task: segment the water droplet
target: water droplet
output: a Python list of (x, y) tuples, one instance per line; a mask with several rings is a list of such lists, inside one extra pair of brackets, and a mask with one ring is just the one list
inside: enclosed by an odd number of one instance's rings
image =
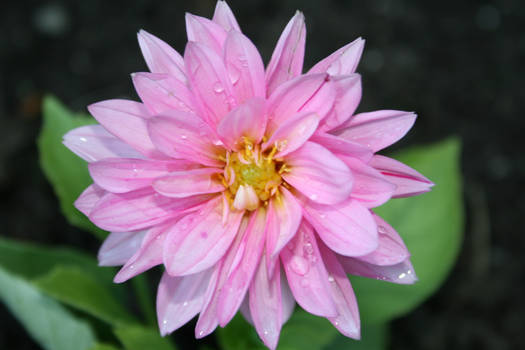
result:
[(87, 139), (84, 137), (80, 137), (80, 141), (85, 142), (87, 142)]
[(239, 62), (246, 62), (247, 60), (246, 56), (242, 55), (239, 55), (237, 58)]
[(309, 281), (307, 279), (303, 278), (304, 279), (301, 279), (300, 283), (301, 287), (305, 288), (309, 286)]
[(291, 269), (296, 273), (300, 275), (304, 275), (308, 272), (309, 268), (309, 264), (307, 260), (300, 256), (295, 256), (292, 258), (291, 265)]
[(313, 254), (314, 249), (313, 248), (312, 244), (310, 243), (305, 243), (303, 249), (304, 247), (304, 250), (305, 254), (309, 255)]
[(134, 265), (130, 265), (129, 268), (131, 270), (132, 270), (136, 267)]
[(201, 336), (202, 337), (204, 333), (204, 331), (199, 331), (199, 336)]
[(220, 82), (216, 82), (213, 86), (213, 90), (217, 93), (222, 93), (224, 91), (224, 87), (223, 86)]
[(320, 218), (323, 219), (327, 218), (326, 217), (326, 214), (320, 214)]
[(183, 306), (187, 306), (188, 304), (188, 303), (186, 300), (183, 304)]
[(228, 66), (229, 70), (228, 71), (231, 83), (234, 85), (239, 81), (240, 77), (240, 73), (238, 69), (234, 66)]
[(184, 139), (184, 140), (188, 138), (186, 137), (188, 136), (184, 135), (179, 136), (182, 138), (180, 139)]
[(402, 273), (397, 277), (400, 279), (402, 279), (406, 277), (406, 273)]
[(380, 225), (378, 227), (378, 233), (382, 234), (386, 234), (387, 232), (386, 228), (384, 226)]
[(314, 194), (310, 195), (310, 197), (311, 200), (315, 200), (319, 197), (318, 196), (317, 194)]
[(330, 283), (333, 283), (335, 280), (333, 276), (331, 275), (329, 275), (328, 280)]
[(165, 325), (169, 322), (167, 320), (163, 320), (162, 324), (163, 323)]
[(268, 335), (270, 333), (266, 330), (263, 331), (264, 335)]

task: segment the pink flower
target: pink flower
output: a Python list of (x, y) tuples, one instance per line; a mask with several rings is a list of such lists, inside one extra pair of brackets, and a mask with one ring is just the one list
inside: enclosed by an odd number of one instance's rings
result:
[(255, 46), (241, 31), (234, 16), (225, 2), (219, 0), (212, 20), (187, 14), (188, 41), (183, 57), (163, 41), (144, 31), (139, 31), (138, 40), (150, 72), (132, 74), (132, 80), (142, 101), (108, 100), (90, 105), (88, 109), (101, 125), (77, 128), (64, 136), (64, 144), (87, 161), (94, 183), (84, 191), (75, 204), (96, 225), (111, 232), (99, 252), (100, 266), (124, 265), (115, 278), (116, 283), (122, 282), (156, 265), (163, 264), (166, 269), (158, 288), (157, 309), (160, 331), (164, 335), (174, 331), (199, 314), (195, 336), (204, 338), (218, 326), (225, 326), (240, 309), (269, 348), (276, 348), (281, 327), (289, 318), (296, 302), (309, 313), (328, 318), (344, 336), (360, 338), (360, 322), (357, 304), (347, 273), (401, 283), (412, 283), (416, 280), (406, 247), (396, 231), (371, 210), (392, 198), (409, 196), (428, 191), (433, 184), (416, 171), (392, 159), (374, 154), (403, 137), (415, 122), (415, 113), (389, 110), (354, 114), (361, 97), (361, 78), (355, 71), (365, 43), (360, 38), (336, 51), (303, 74), (303, 59), (306, 34), (303, 13), (297, 12), (282, 33), (266, 70)]

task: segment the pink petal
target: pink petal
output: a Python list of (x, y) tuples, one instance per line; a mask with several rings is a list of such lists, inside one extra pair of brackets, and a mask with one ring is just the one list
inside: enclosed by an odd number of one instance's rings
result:
[(290, 288), (298, 304), (307, 311), (315, 315), (326, 317), (334, 317), (338, 315), (336, 307), (331, 298), (328, 275), (321, 257), (312, 228), (304, 220), (297, 233), (287, 246), (281, 252), (281, 258)]
[(154, 181), (153, 188), (159, 193), (167, 197), (180, 198), (201, 194), (221, 192), (225, 189), (224, 186), (215, 175), (222, 172), (222, 169), (212, 168), (200, 168), (191, 170), (173, 172)]
[(95, 183), (106, 190), (115, 193), (124, 193), (150, 186), (155, 179), (174, 171), (190, 169), (195, 166), (189, 162), (184, 160), (162, 161), (155, 161), (142, 159), (124, 158), (109, 158), (96, 162), (90, 163), (88, 168), (91, 176)]
[(180, 277), (173, 277), (164, 272), (157, 291), (157, 315), (160, 332), (162, 336), (169, 334), (182, 326), (198, 314), (202, 307), (204, 300), (204, 296), (210, 282), (213, 269), (209, 269), (196, 274)]
[(362, 206), (354, 198), (338, 204), (329, 206), (308, 202), (304, 207), (304, 213), (305, 217), (312, 225), (325, 244), (331, 249), (340, 254), (348, 256), (360, 256), (368, 254), (374, 251), (378, 246), (378, 236), (376, 224), (369, 210)]
[(379, 171), (355, 158), (347, 158), (343, 159), (345, 163), (350, 169), (354, 177), (354, 186), (350, 197), (357, 199), (364, 206), (371, 208), (379, 206), (383, 204), (389, 200), (396, 189), (396, 185), (388, 181), (386, 177), (382, 175)]
[(326, 72), (333, 76), (350, 74), (355, 72), (363, 51), (365, 40), (359, 38), (339, 49), (324, 59), (319, 62), (309, 70), (308, 74)]
[(251, 215), (250, 221), (244, 234), (243, 241), (240, 246), (244, 248), (239, 250), (232, 266), (230, 275), (224, 286), (220, 292), (219, 301), (217, 312), (220, 326), (223, 327), (231, 320), (239, 308), (251, 282), (256, 269), (259, 264), (261, 255), (264, 245), (266, 218), (266, 210), (259, 209)]
[(150, 158), (165, 158), (161, 153), (157, 151), (148, 134), (146, 126), (146, 120), (149, 116), (148, 112), (143, 104), (132, 101), (124, 100), (108, 100), (89, 105), (88, 110), (105, 129), (141, 153)]
[(104, 241), (98, 253), (99, 266), (116, 266), (125, 264), (140, 247), (142, 241), (147, 231), (139, 231), (137, 232), (111, 232)]
[(325, 148), (313, 142), (306, 142), (302, 147), (286, 156), (286, 163), (290, 168), (290, 172), (282, 174), (283, 178), (291, 185), (304, 194), (313, 201), (325, 204), (333, 204), (341, 202), (347, 198), (352, 190), (353, 178), (347, 166), (333, 154)]
[(114, 283), (121, 283), (153, 267), (162, 263), (162, 250), (166, 234), (165, 233), (170, 224), (164, 224), (162, 225), (155, 226), (147, 231), (140, 245), (140, 247), (118, 272), (114, 279)]
[(224, 42), (226, 39), (227, 34), (226, 30), (216, 23), (206, 18), (186, 13), (186, 28), (188, 39), (188, 41), (196, 42), (200, 44), (204, 45), (213, 50), (218, 54), (222, 54)]
[(314, 75), (303, 75), (289, 81), (279, 87), (269, 98), (268, 104), (269, 126), (269, 131), (272, 132), (279, 126), (298, 112), (316, 112), (320, 120), (329, 112), (335, 99), (335, 92), (330, 82), (326, 80), (328, 76), (325, 74), (316, 74)]
[(184, 83), (174, 78), (168, 74), (154, 73), (133, 73), (132, 78), (136, 90), (141, 99), (152, 114), (158, 114), (167, 110), (173, 109), (185, 112), (193, 112), (194, 108), (192, 98), (192, 94)]
[(238, 231), (244, 212), (240, 211), (230, 211), (229, 216), (223, 225), (222, 211), (223, 211), (221, 197), (210, 201), (199, 211), (188, 214), (179, 221), (170, 229), (166, 240), (164, 252), (164, 264), (169, 274), (173, 276), (190, 274), (202, 271), (210, 267), (218, 261), (225, 253), (235, 237)]
[(259, 143), (263, 136), (266, 126), (267, 118), (265, 110), (264, 100), (259, 98), (252, 98), (236, 108), (226, 115), (219, 123), (217, 127), (217, 132), (226, 146), (231, 150), (238, 150), (244, 147), (243, 141), (243, 137), (247, 138), (255, 144)]
[(239, 26), (235, 17), (230, 8), (225, 1), (217, 1), (215, 11), (213, 17), (213, 21), (218, 24), (222, 27), (227, 31), (235, 30), (240, 32), (241, 30)]
[(380, 266), (367, 263), (355, 258), (341, 256), (337, 256), (346, 273), (353, 275), (361, 276), (399, 284), (412, 284), (416, 282), (417, 278), (412, 265), (409, 259), (407, 259), (400, 263), (388, 266)]
[(141, 29), (138, 34), (137, 34), (140, 48), (148, 67), (152, 73), (165, 73), (170, 75), (182, 82), (186, 81), (184, 62), (180, 54), (169, 45), (163, 41), (149, 33)]
[(63, 144), (78, 156), (89, 162), (97, 161), (102, 159), (118, 157), (129, 158), (142, 158), (143, 155), (105, 130), (101, 125), (88, 125), (71, 130), (63, 136)]
[(288, 154), (296, 150), (306, 142), (316, 130), (319, 122), (319, 118), (317, 114), (312, 112), (300, 112), (285, 121), (278, 127), (267, 142), (262, 145), (262, 149), (264, 150), (270, 147), (277, 146), (278, 152), (274, 157), (278, 158)]
[(331, 296), (336, 306), (338, 312), (337, 316), (328, 318), (331, 323), (344, 335), (356, 339), (360, 339), (360, 320), (357, 301), (353, 289), (347, 276), (343, 268), (337, 259), (336, 255), (328, 248), (324, 244), (320, 243), (320, 251), (327, 270), (329, 274), (328, 278), (330, 283)]
[(351, 117), (357, 108), (361, 99), (362, 94), (361, 77), (357, 74), (352, 74), (352, 75), (332, 77), (333, 84), (336, 94), (334, 105), (334, 107), (324, 119), (320, 129), (322, 131), (329, 131), (341, 125)]
[(432, 182), (415, 170), (404, 164), (396, 160), (376, 154), (372, 159), (369, 164), (382, 173), (388, 180), (397, 186), (395, 191), (392, 197), (394, 198), (411, 196), (430, 191), (430, 188), (434, 185)]
[(77, 199), (74, 203), (74, 206), (81, 212), (85, 215), (88, 216), (98, 201), (102, 198), (106, 191), (101, 188), (95, 184), (92, 184), (85, 189)]
[(269, 262), (275, 258), (283, 248), (293, 237), (296, 233), (301, 222), (302, 216), (302, 208), (300, 204), (294, 196), (289, 191), (284, 188), (280, 188), (281, 193), (278, 198), (272, 198), (269, 204), (268, 211), (271, 212), (268, 219), (276, 222), (268, 224), (266, 245), (267, 261)]
[(203, 45), (193, 42), (189, 42), (186, 47), (185, 56), (185, 60), (190, 86), (196, 97), (196, 102), (199, 106), (205, 120), (209, 125), (214, 126), (233, 108), (237, 105), (234, 95), (233, 87), (228, 73), (222, 58), (214, 51)]
[(303, 66), (303, 62), (305, 49), (306, 29), (304, 20), (304, 16), (301, 12), (297, 11), (293, 18), (288, 23), (280, 37), (277, 43), (266, 71), (266, 78), (268, 90), (269, 95), (281, 84), (301, 74)]
[(97, 203), (89, 215), (90, 220), (96, 225), (103, 229), (110, 231), (123, 232), (144, 229), (160, 223), (176, 216), (184, 211), (195, 207), (210, 199), (210, 195), (203, 195), (190, 197), (180, 200), (161, 196), (149, 187), (131, 192), (118, 194), (108, 193), (103, 196)]
[(224, 45), (224, 58), (237, 101), (240, 104), (253, 97), (257, 97), (266, 98), (266, 85), (263, 61), (257, 49), (251, 41), (245, 36), (239, 32), (235, 31), (231, 31), (228, 36)]
[(281, 280), (280, 284), (281, 288), (282, 323), (283, 326), (289, 319), (292, 315), (295, 308), (295, 300), (290, 288), (286, 279), (286, 274), (280, 274)]
[(159, 150), (170, 157), (181, 158), (209, 166), (220, 166), (224, 163), (218, 159), (220, 154), (225, 152), (222, 148), (214, 145), (211, 141), (209, 135), (213, 133), (205, 123), (192, 114), (175, 111), (170, 111), (149, 120), (147, 127), (153, 143)]
[(323, 146), (343, 160), (349, 157), (359, 159), (367, 164), (373, 156), (373, 152), (367, 147), (355, 142), (349, 141), (333, 135), (325, 133), (320, 133), (318, 132), (313, 135), (310, 140)]
[(265, 257), (262, 257), (249, 291), (249, 300), (250, 312), (253, 323), (259, 336), (263, 341), (265, 345), (271, 349), (275, 349), (277, 345), (283, 321), (281, 298), (281, 285), (280, 268), (279, 264), (276, 265), (271, 278), (268, 276), (267, 271)]
[(375, 265), (394, 265), (402, 262), (410, 257), (410, 254), (402, 239), (396, 231), (384, 220), (375, 214), (372, 215), (378, 227), (379, 239), (379, 244), (377, 249), (371, 253), (357, 258), (361, 261)]
[(390, 110), (382, 110), (368, 113), (361, 113), (354, 116), (346, 123), (333, 132), (338, 136), (347, 140), (357, 142), (366, 146), (376, 152), (396, 142), (400, 139), (407, 133), (414, 123), (416, 118), (416, 113)]

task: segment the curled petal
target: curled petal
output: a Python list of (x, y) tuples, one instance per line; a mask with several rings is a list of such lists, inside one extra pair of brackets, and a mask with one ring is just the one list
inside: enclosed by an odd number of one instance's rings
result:
[(369, 165), (381, 172), (388, 180), (396, 185), (396, 189), (393, 194), (394, 198), (413, 196), (422, 193), (430, 191), (430, 188), (434, 185), (432, 182), (415, 170), (404, 164), (396, 160), (380, 155), (374, 155)]
[(324, 204), (332, 204), (339, 203), (348, 198), (352, 189), (353, 179), (352, 175), (347, 166), (327, 149), (313, 142), (306, 142), (302, 147), (286, 156), (286, 164), (290, 166), (290, 172), (286, 173), (282, 175), (286, 181), (313, 201)]
[(373, 155), (373, 151), (368, 148), (356, 142), (349, 141), (339, 137), (326, 133), (317, 132), (312, 136), (310, 140), (323, 146), (343, 160), (347, 158), (356, 158), (368, 164)]
[(149, 33), (141, 29), (138, 34), (137, 34), (140, 48), (148, 67), (152, 73), (166, 73), (183, 82), (186, 82), (186, 77), (184, 71), (184, 62), (180, 54), (169, 45), (160, 39)]
[(81, 212), (85, 215), (88, 216), (97, 203), (103, 196), (107, 192), (96, 184), (92, 184), (85, 189), (77, 199), (74, 203), (74, 206)]
[(196, 42), (206, 46), (221, 55), (222, 51), (227, 34), (225, 30), (218, 24), (206, 18), (186, 13), (186, 28), (188, 39), (188, 41)]
[(414, 123), (416, 118), (416, 113), (390, 110), (375, 111), (377, 112), (361, 113), (353, 116), (349, 121), (333, 132), (333, 133), (342, 138), (362, 144), (376, 152), (396, 142), (404, 136), (410, 129)]
[(293, 18), (289, 22), (285, 28), (278, 41), (271, 58), (266, 71), (267, 91), (269, 95), (281, 84), (301, 74), (303, 66), (304, 55), (305, 49), (306, 31), (304, 16), (301, 12), (297, 11)]
[(380, 266), (367, 263), (355, 258), (341, 256), (337, 256), (344, 269), (347, 274), (356, 275), (394, 283), (399, 284), (413, 284), (418, 280), (412, 265), (409, 259), (407, 259), (400, 263), (394, 265)]
[(143, 158), (142, 154), (107, 131), (100, 125), (89, 125), (74, 129), (65, 134), (63, 138), (64, 145), (77, 155), (88, 162), (92, 162), (108, 158)]
[(223, 171), (221, 169), (213, 168), (200, 168), (186, 171), (176, 171), (157, 179), (153, 183), (153, 188), (159, 193), (165, 196), (176, 198), (181, 198), (201, 194), (214, 193), (219, 192), (224, 190), (224, 186), (214, 175)]
[(359, 38), (344, 46), (333, 53), (329, 56), (319, 62), (313, 67), (312, 67), (308, 73), (317, 73), (326, 72), (333, 76), (350, 74), (355, 72), (363, 51), (365, 40)]
[(101, 247), (98, 253), (98, 261), (100, 266), (116, 266), (125, 264), (140, 247), (142, 241), (147, 231), (139, 231), (137, 232), (113, 232), (108, 235)]
[(239, 26), (235, 17), (230, 8), (225, 1), (221, 0), (217, 2), (214, 14), (212, 20), (218, 24), (222, 27), (227, 31), (235, 30), (240, 32), (241, 30)]
[(347, 256), (360, 256), (368, 254), (374, 251), (378, 246), (378, 234), (376, 224), (369, 210), (362, 206), (354, 198), (335, 205), (322, 205), (311, 202), (304, 204), (304, 214), (306, 219), (312, 224), (319, 236), (328, 247), (338, 253)]
[(220, 197), (208, 202), (201, 210), (188, 214), (170, 228), (166, 241), (163, 255), (164, 264), (169, 274), (173, 276), (186, 275), (202, 271), (210, 267), (222, 258), (238, 232), (239, 226), (244, 212), (240, 211), (234, 211), (230, 212), (229, 217), (224, 225), (222, 221), (222, 202)]

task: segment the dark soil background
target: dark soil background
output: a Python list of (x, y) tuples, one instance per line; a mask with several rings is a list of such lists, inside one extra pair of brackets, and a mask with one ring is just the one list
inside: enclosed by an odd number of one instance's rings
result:
[[(525, 204), (522, 194), (525, 187), (524, 107), (525, 93), (525, 1), (483, 1), (369, 1), (231, 0), (229, 4), (233, 8), (244, 31), (258, 46), (267, 62), (279, 34), (296, 9), (302, 9), (307, 19), (307, 39), (306, 68), (359, 35), (368, 40), (359, 70), (363, 77), (364, 92), (360, 110), (393, 109), (415, 110), (419, 116), (416, 126), (397, 147), (437, 141), (452, 135), (461, 137), (463, 144), (462, 164), (467, 222), (463, 247), (458, 263), (442, 289), (416, 311), (392, 324), (391, 349), (525, 349), (525, 271), (523, 219)], [(182, 53), (185, 45), (184, 11), (211, 17), (215, 0), (171, 1), (47, 1), (3, 0), (0, 10), (0, 233), (10, 238), (41, 243), (73, 246), (96, 253), (99, 243), (92, 236), (69, 226), (59, 212), (57, 200), (39, 168), (35, 140), (41, 124), (41, 97), (51, 92), (73, 109), (84, 111), (86, 105), (99, 100), (120, 97), (135, 97), (129, 73), (146, 70), (134, 35), (141, 27), (161, 37)], [(0, 349), (33, 349), (38, 348), (4, 307), (0, 306)]]

